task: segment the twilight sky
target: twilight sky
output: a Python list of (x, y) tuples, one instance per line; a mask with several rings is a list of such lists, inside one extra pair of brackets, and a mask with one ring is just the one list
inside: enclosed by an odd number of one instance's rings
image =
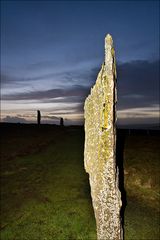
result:
[(121, 124), (138, 124), (157, 123), (159, 115), (158, 111), (159, 107), (159, 31), (159, 1), (54, 1), (8, 1), (6, 0), (1, 2), (1, 20), (2, 24), (1, 35), (1, 104), (2, 109), (1, 116), (3, 121), (12, 122), (36, 122), (36, 110), (40, 108), (43, 122), (56, 123), (59, 121), (59, 117), (64, 117), (66, 124), (83, 124), (83, 106), (85, 98), (89, 93), (89, 89), (93, 85), (104, 58), (104, 39), (107, 32), (112, 35), (116, 52), (118, 79), (118, 122)]

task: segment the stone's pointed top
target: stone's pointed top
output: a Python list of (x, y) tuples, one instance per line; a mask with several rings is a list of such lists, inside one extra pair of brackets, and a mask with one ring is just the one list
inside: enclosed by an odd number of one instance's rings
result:
[(113, 76), (113, 72), (115, 72), (115, 70), (113, 68), (113, 62), (115, 62), (115, 58), (114, 60), (115, 57), (113, 43), (112, 36), (110, 34), (107, 34), (106, 38), (105, 36), (105, 66), (106, 72), (108, 76)]
[(113, 45), (113, 40), (111, 35), (109, 34), (107, 34), (105, 38), (105, 45)]
[(107, 34), (106, 37), (106, 39), (112, 39), (112, 36), (109, 34)]

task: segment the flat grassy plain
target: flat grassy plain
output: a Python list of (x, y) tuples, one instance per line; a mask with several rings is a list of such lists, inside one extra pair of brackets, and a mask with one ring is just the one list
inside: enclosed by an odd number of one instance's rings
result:
[[(82, 127), (66, 127), (62, 128), (52, 125), (41, 125), (39, 129), (36, 125), (11, 124), (7, 125), (1, 125), (1, 240), (96, 240), (96, 227), (90, 194), (90, 189), (88, 179), (88, 174), (85, 173), (83, 162), (84, 140), (84, 132)], [(127, 204), (125, 209), (124, 224), (124, 230), (125, 240), (129, 239), (138, 240), (144, 239), (149, 240), (158, 240), (160, 237), (159, 224), (160, 226), (159, 188), (160, 182), (159, 161), (160, 151), (158, 145), (159, 135), (145, 135), (126, 135), (124, 149), (124, 164), (126, 198)]]

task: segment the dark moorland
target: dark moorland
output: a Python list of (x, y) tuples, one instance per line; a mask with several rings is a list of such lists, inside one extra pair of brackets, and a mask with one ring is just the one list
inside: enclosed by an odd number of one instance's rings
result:
[[(96, 239), (96, 226), (91, 202), (88, 176), (85, 172), (83, 164), (84, 138), (84, 132), (83, 127), (61, 127), (53, 125), (41, 125), (41, 126), (26, 124), (1, 124), (1, 240), (72, 240), (92, 240)], [(124, 172), (124, 179), (126, 196), (125, 200), (126, 204), (124, 219), (125, 240), (130, 239), (139, 240), (141, 239), (158, 240), (160, 236), (160, 220), (159, 215), (160, 211), (159, 200), (160, 194), (159, 190), (160, 186), (160, 163), (159, 159), (160, 153), (160, 149), (158, 145), (160, 137), (157, 131), (136, 131), (118, 130), (118, 137), (121, 148), (123, 146), (121, 140), (124, 140), (124, 150), (119, 159), (124, 158), (123, 164), (119, 160), (119, 164)]]

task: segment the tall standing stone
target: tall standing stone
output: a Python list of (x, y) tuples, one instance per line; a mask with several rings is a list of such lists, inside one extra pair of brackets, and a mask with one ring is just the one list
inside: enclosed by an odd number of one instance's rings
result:
[(91, 190), (92, 201), (96, 219), (98, 240), (118, 240), (123, 238), (122, 233), (120, 212), (121, 204), (121, 195), (118, 186), (119, 182), (118, 177), (118, 170), (116, 164), (116, 129), (115, 125), (116, 117), (116, 73), (115, 54), (112, 37), (108, 34), (105, 39), (105, 61), (101, 68), (95, 84), (91, 90), (90, 94), (86, 99), (84, 108), (85, 112), (85, 145), (84, 160), (85, 168), (89, 175)]

